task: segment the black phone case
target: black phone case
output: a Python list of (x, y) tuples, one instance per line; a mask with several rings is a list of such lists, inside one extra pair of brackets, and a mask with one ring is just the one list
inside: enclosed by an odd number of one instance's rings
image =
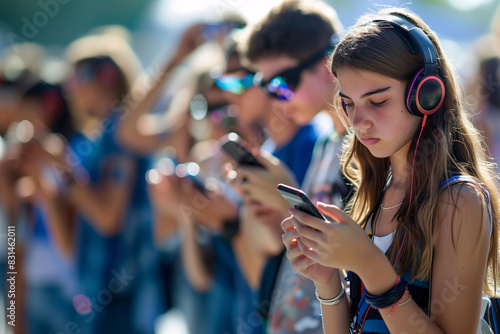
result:
[(250, 166), (254, 167), (265, 168), (256, 158), (253, 154), (239, 143), (233, 140), (229, 140), (222, 144), (221, 148), (230, 156), (241, 166)]

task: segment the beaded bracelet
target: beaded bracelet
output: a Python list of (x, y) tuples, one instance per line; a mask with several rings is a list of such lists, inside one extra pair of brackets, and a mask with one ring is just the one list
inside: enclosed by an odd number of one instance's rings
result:
[(392, 305), (391, 310), (388, 315), (390, 317), (393, 313), (395, 309), (399, 306), (405, 305), (407, 303), (411, 300), (411, 294), (409, 294), (409, 298), (406, 301), (402, 302), (401, 302), (404, 297), (404, 296), (408, 290), (406, 287), (405, 291), (401, 297), (396, 303)]
[(331, 299), (323, 299), (319, 297), (317, 290), (315, 291), (316, 297), (321, 304), (332, 306), (330, 305), (336, 305), (341, 301), (345, 294), (345, 288), (342, 288), (342, 289), (339, 294), (335, 297)]
[(365, 299), (367, 303), (371, 305), (375, 309), (382, 309), (387, 308), (396, 304), (400, 302), (407, 290), (407, 283), (401, 280), (399, 274), (397, 280), (395, 284), (391, 289), (380, 295), (373, 295), (366, 291), (365, 295)]

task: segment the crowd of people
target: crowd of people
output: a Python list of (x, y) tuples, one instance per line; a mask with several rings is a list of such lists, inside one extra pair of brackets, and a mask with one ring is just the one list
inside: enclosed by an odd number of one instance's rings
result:
[[(14, 333), (156, 333), (159, 316), (178, 309), (192, 334), (331, 333), (481, 333), (489, 327), (498, 334), (500, 281), (500, 207), (498, 185), (500, 88), (500, 27), (479, 43), (474, 80), (463, 86), (434, 33), (417, 15), (405, 8), (389, 8), (361, 17), (355, 26), (345, 30), (334, 8), (319, 0), (284, 0), (252, 26), (236, 14), (226, 15), (220, 22), (195, 24), (186, 29), (171, 55), (153, 71), (143, 71), (122, 27), (102, 27), (72, 42), (66, 50), (66, 73), (60, 82), (45, 82), (37, 69), (44, 58), (43, 48), (26, 42), (0, 58), (0, 209), (2, 230), (15, 225), (16, 311)], [(276, 190), (279, 183), (303, 190), (327, 219), (319, 219), (294, 207)], [(253, 165), (239, 161), (222, 147), (225, 142), (236, 140), (257, 159)], [(8, 258), (5, 253), (0, 261), (3, 291), (7, 291)], [(26, 65), (14, 75), (7, 65), (12, 56)], [(10, 297), (3, 293), (4, 311)]]

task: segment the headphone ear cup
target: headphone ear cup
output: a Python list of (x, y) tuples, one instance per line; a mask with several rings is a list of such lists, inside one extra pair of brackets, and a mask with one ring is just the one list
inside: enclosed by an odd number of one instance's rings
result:
[(406, 94), (406, 104), (407, 108), (411, 114), (422, 117), (425, 115), (431, 115), (440, 109), (444, 101), (445, 95), (445, 88), (442, 80), (438, 75), (424, 76), (424, 69), (422, 69), (414, 75), (414, 76), (407, 87)]

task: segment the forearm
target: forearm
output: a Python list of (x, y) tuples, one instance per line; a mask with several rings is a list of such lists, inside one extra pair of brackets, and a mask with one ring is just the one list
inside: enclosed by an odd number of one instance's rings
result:
[(163, 89), (169, 77), (171, 72), (182, 60), (175, 56), (169, 60), (165, 66), (159, 68), (152, 80), (153, 82), (150, 87), (148, 91), (143, 99), (139, 101), (135, 100), (135, 104), (129, 111), (129, 116), (137, 119), (140, 115), (150, 111), (154, 106), (158, 100)]
[(75, 206), (76, 210), (82, 215), (86, 217), (90, 224), (103, 235), (110, 236), (114, 235), (118, 232), (121, 225), (121, 219), (123, 215), (124, 206), (122, 207), (110, 199), (111, 196), (103, 196), (102, 192), (97, 189), (93, 189), (89, 186), (73, 184), (70, 188), (69, 196), (70, 200)]
[[(324, 332), (326, 334), (332, 334), (336, 333), (343, 334), (348, 332), (350, 321), (350, 309), (349, 302), (345, 294), (341, 301), (336, 305), (327, 305), (321, 304), (322, 317)], [(343, 288), (340, 278), (340, 272), (337, 270), (330, 283), (326, 284), (315, 282), (317, 292), (319, 297), (323, 299), (330, 299), (334, 298), (340, 294)]]
[[(170, 74), (173, 68), (179, 64), (180, 60), (174, 57), (162, 68), (157, 72), (155, 77), (150, 80), (144, 80), (138, 83), (132, 90), (131, 99), (126, 104), (127, 108), (126, 112), (126, 116), (122, 121), (118, 133), (120, 141), (130, 149), (142, 153), (145, 151), (154, 151), (163, 142), (164, 138), (156, 134), (148, 134), (141, 131), (141, 124), (142, 120), (155, 106), (160, 98)], [(137, 100), (133, 98), (135, 90), (143, 89), (143, 86), (150, 86), (143, 100)], [(146, 83), (153, 81), (150, 85)]]
[[(411, 334), (413, 333), (418, 334), (422, 333), (437, 334), (445, 333), (422, 311), (412, 298), (408, 303), (400, 306), (396, 306), (393, 311), (392, 307), (380, 310), (380, 313), (386, 325), (391, 333), (406, 333)], [(410, 295), (406, 292), (401, 303), (407, 301)]]
[(154, 242), (156, 245), (160, 245), (167, 240), (173, 237), (177, 232), (177, 219), (176, 215), (159, 212), (154, 212), (153, 225), (153, 232)]
[(183, 230), (183, 238), (181, 248), (181, 255), (183, 266), (190, 284), (199, 292), (204, 292), (209, 289), (213, 281), (213, 277), (205, 257), (204, 258), (202, 247), (196, 239), (196, 230), (194, 222), (183, 222), (184, 227)]
[[(406, 292), (396, 303), (386, 308), (380, 309), (379, 311), (386, 325), (391, 333), (423, 333), (444, 333), (420, 308), (410, 297), (409, 292)], [(387, 258), (377, 252), (364, 266), (359, 275), (365, 286), (367, 291), (373, 295), (381, 295), (393, 288), (398, 279), (398, 276)]]
[(74, 254), (74, 219), (71, 208), (69, 206), (62, 198), (56, 198), (52, 199), (47, 199), (46, 204), (50, 234), (61, 253), (68, 257), (72, 257)]

